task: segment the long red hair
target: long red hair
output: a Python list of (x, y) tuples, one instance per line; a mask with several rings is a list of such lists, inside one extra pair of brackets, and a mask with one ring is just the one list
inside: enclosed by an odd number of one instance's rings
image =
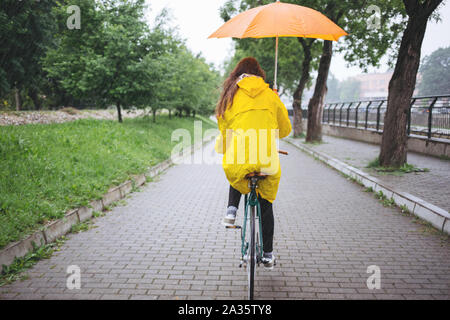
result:
[(264, 72), (256, 59), (252, 57), (248, 57), (241, 60), (230, 74), (223, 84), (223, 89), (215, 110), (216, 116), (217, 118), (222, 117), (225, 112), (227, 108), (231, 107), (235, 95), (238, 89), (237, 81), (239, 77), (243, 74), (250, 74), (258, 76), (265, 80), (265, 72)]

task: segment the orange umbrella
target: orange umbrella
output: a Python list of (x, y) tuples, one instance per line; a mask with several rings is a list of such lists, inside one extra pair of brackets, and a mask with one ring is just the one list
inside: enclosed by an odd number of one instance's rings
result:
[(337, 41), (342, 36), (347, 35), (347, 33), (324, 15), (317, 11), (310, 8), (292, 4), (284, 3), (278, 1), (273, 3), (253, 8), (239, 14), (228, 21), (207, 38), (222, 38), (226, 37), (245, 38), (253, 38), (276, 37), (275, 71), (274, 82), (274, 89), (277, 90), (278, 37), (294, 37), (317, 38), (327, 40)]

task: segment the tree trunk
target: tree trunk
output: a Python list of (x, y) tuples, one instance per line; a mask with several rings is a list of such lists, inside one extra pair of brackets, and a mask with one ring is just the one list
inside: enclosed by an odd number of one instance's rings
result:
[(117, 102), (116, 106), (117, 108), (118, 115), (118, 119), (119, 123), (122, 123), (123, 122), (122, 119), (121, 109), (120, 102)]
[(406, 163), (407, 159), (407, 121), (411, 98), (415, 89), (416, 77), (420, 62), (421, 48), (427, 24), (428, 18), (437, 6), (443, 0), (428, 0), (422, 5), (417, 2), (404, 0), (409, 19), (403, 35), (394, 72), (389, 84), (387, 108), (384, 120), (384, 127), (379, 157), (380, 165), (388, 167), (399, 167)]
[(156, 109), (153, 109), (152, 111), (153, 119), (154, 124), (156, 121)]
[(30, 88), (29, 95), (32, 100), (34, 104), (34, 106), (36, 110), (40, 110), (42, 106), (38, 95), (37, 90), (31, 89)]
[(168, 110), (169, 114), (169, 119), (171, 119), (171, 109)]
[(22, 106), (21, 98), (20, 96), (20, 92), (18, 88), (16, 87), (14, 91), (15, 91), (15, 99), (16, 107), (16, 111), (20, 111)]
[(313, 97), (310, 100), (308, 106), (308, 120), (306, 142), (321, 142), (322, 138), (322, 124), (321, 124), (323, 109), (323, 103), (327, 90), (327, 84), (326, 86), (332, 55), (332, 41), (325, 40), (323, 46), (322, 54), (319, 65), (318, 74), (316, 81)]
[(294, 122), (293, 120), (294, 137), (301, 136), (304, 130), (303, 127), (302, 111), (301, 107), (302, 99), (303, 92), (310, 77), (309, 72), (312, 58), (311, 53), (311, 47), (314, 40), (306, 40), (302, 38), (298, 38), (303, 48), (304, 55), (304, 59), (302, 65), (302, 74), (298, 85), (294, 93), (293, 98), (293, 106)]

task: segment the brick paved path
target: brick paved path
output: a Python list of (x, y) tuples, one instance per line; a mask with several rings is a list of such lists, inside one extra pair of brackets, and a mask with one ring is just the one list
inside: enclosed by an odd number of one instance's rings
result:
[[(244, 269), (238, 269), (239, 243), (238, 232), (224, 229), (220, 224), (226, 203), (227, 187), (220, 165), (179, 165), (170, 169), (156, 182), (149, 184), (127, 200), (128, 204), (116, 207), (104, 217), (96, 219), (97, 228), (78, 234), (71, 235), (59, 252), (49, 259), (41, 261), (28, 272), (29, 279), (0, 288), (0, 299), (10, 298), (67, 299), (244, 299), (246, 295), (246, 274)], [(336, 172), (291, 146), (284, 143), (280, 146), (291, 154), (282, 158), (283, 174), (278, 198), (275, 204), (275, 249), (280, 261), (272, 272), (257, 269), (256, 297), (265, 299), (340, 298), (416, 298), (421, 299), (450, 298), (450, 243), (434, 234), (423, 233), (421, 227), (399, 213), (397, 209), (383, 207), (371, 194), (363, 192), (361, 187), (348, 181)], [(66, 285), (66, 268), (70, 265), (79, 265), (82, 274), (80, 290), (67, 290)], [(368, 265), (378, 265), (381, 270), (381, 290), (369, 290), (366, 286)]]
[(367, 143), (346, 139), (329, 136), (323, 136), (324, 143), (319, 145), (307, 145), (320, 152), (322, 152), (362, 170), (394, 187), (401, 191), (407, 192), (441, 208), (450, 212), (450, 161), (412, 152), (408, 152), (408, 163), (412, 164), (420, 168), (429, 168), (429, 172), (410, 173), (399, 176), (382, 174), (379, 174), (374, 170), (365, 167), (379, 155), (379, 146)]

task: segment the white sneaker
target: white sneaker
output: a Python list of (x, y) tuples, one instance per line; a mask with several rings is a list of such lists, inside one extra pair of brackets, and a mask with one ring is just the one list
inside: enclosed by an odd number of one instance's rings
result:
[(268, 270), (273, 270), (274, 266), (276, 263), (276, 259), (273, 253), (271, 258), (268, 258), (263, 256), (261, 260), (263, 264), (265, 269)]
[(235, 225), (236, 215), (237, 214), (233, 214), (229, 213), (223, 218), (222, 223), (222, 225), (227, 226), (233, 226)]

